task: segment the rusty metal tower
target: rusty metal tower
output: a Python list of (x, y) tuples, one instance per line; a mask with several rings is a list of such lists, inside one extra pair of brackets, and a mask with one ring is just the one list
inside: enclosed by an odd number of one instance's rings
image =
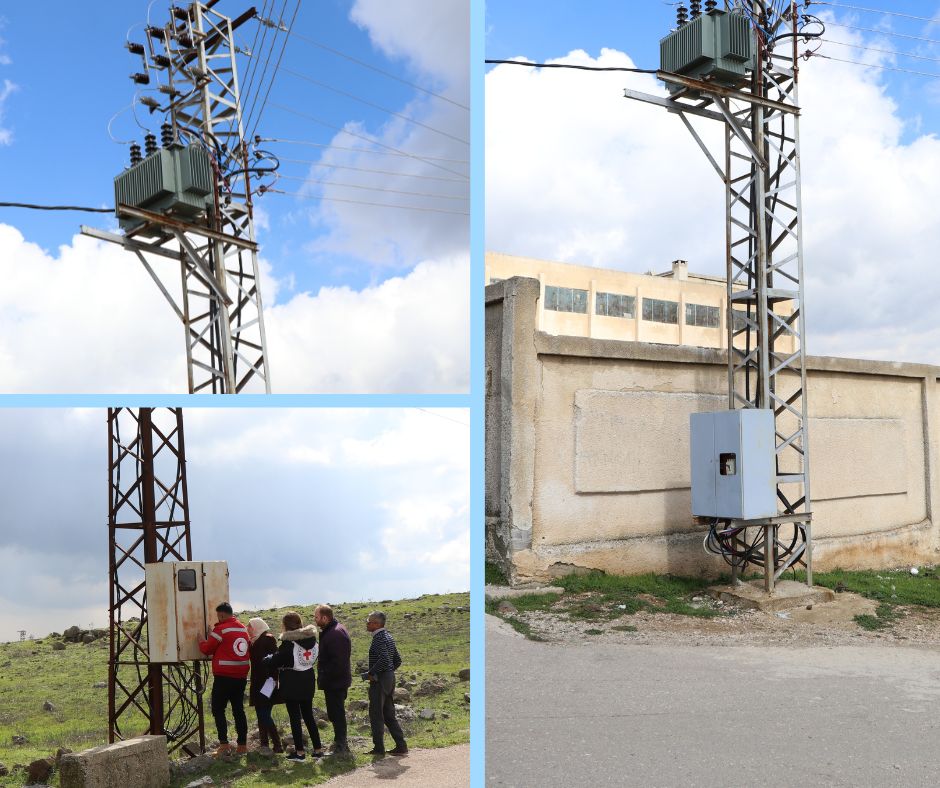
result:
[[(730, 561), (735, 579), (749, 564), (763, 567), (765, 589), (770, 593), (783, 573), (798, 564), (806, 565), (807, 585), (812, 585), (811, 508), (807, 427), (804, 294), (798, 84), (799, 70), (798, 40), (805, 36), (795, 0), (726, 0), (724, 10), (716, 12), (717, 2), (707, 0), (703, 13), (700, 2), (692, 2), (692, 20), (683, 4), (678, 5), (678, 32), (702, 15), (729, 13), (747, 20), (754, 47), (751, 73), (738, 82), (659, 70), (656, 75), (670, 89), (668, 99), (627, 89), (624, 96), (665, 107), (685, 124), (725, 186), (728, 326), (728, 407), (770, 409), (774, 411), (777, 515), (760, 521), (728, 521), (712, 524), (708, 544)], [(725, 149), (713, 153), (689, 118), (704, 118), (721, 124)], [(732, 58), (740, 41), (724, 42)]]
[(144, 572), (145, 563), (191, 560), (191, 550), (182, 409), (114, 408), (108, 410), (109, 448), (109, 504), (108, 508), (110, 573), (109, 742), (113, 742), (145, 733), (167, 735), (169, 749), (195, 755), (205, 750), (205, 733), (202, 697), (206, 679), (204, 663), (152, 664), (148, 658), (147, 613)]
[[(136, 83), (157, 91), (160, 99), (145, 95), (139, 103), (165, 116), (162, 141), (165, 149), (185, 142), (203, 147), (211, 159), (215, 186), (202, 222), (115, 201), (117, 217), (132, 227), (122, 235), (82, 226), (83, 234), (119, 244), (136, 255), (185, 328), (188, 392), (238, 393), (249, 388), (270, 393), (271, 388), (257, 246), (254, 229), (251, 176), (254, 170), (249, 157), (238, 76), (236, 30), (258, 14), (253, 7), (232, 20), (214, 9), (219, 0), (195, 1), (185, 8), (170, 5), (169, 21), (162, 27), (147, 26), (146, 44), (127, 44), (130, 51), (143, 57), (143, 71), (131, 76)], [(140, 163), (140, 146), (131, 149), (131, 165)], [(157, 150), (154, 135), (147, 136), (148, 156)]]

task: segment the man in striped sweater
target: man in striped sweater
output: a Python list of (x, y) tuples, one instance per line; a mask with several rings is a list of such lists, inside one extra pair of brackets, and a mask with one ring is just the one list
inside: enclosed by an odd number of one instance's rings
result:
[(389, 754), (398, 756), (407, 754), (408, 748), (401, 727), (396, 717), (393, 694), (395, 687), (395, 670), (401, 665), (402, 661), (393, 638), (385, 628), (386, 616), (383, 612), (374, 611), (367, 618), (367, 630), (373, 634), (369, 652), (369, 670), (362, 674), (363, 679), (369, 681), (369, 710), (372, 736), (374, 747), (368, 754), (378, 756), (385, 755), (384, 728), (387, 726), (396, 746)]
[(211, 697), (211, 708), (216, 724), (220, 744), (215, 754), (222, 755), (230, 752), (232, 748), (228, 741), (227, 706), (231, 703), (237, 738), (237, 753), (247, 753), (247, 720), (244, 709), (244, 694), (250, 669), (249, 638), (246, 626), (234, 616), (232, 606), (227, 602), (223, 602), (216, 607), (218, 621), (207, 639), (199, 644), (201, 653), (212, 656), (213, 687)]

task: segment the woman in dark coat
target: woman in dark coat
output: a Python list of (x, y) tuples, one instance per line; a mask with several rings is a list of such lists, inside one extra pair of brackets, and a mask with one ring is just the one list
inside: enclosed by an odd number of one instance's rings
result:
[(272, 713), (273, 705), (283, 702), (276, 689), (269, 696), (265, 696), (261, 691), (269, 677), (277, 684), (277, 670), (264, 664), (264, 657), (277, 653), (277, 642), (267, 623), (262, 618), (251, 618), (247, 624), (251, 643), (249, 654), (251, 663), (249, 705), (255, 708), (258, 725), (260, 743), (262, 748), (269, 747), (269, 737), (275, 753), (282, 753), (283, 749), (277, 728), (273, 720)]
[(312, 756), (319, 758), (324, 754), (313, 711), (312, 703), (316, 687), (314, 668), (318, 657), (317, 632), (315, 625), (303, 626), (302, 619), (298, 613), (290, 611), (282, 618), (283, 630), (280, 647), (277, 652), (264, 658), (264, 665), (273, 668), (279, 668), (279, 693), (284, 702), (290, 719), (295, 752), (286, 757), (293, 761), (301, 761), (305, 759), (302, 719), (310, 736), (313, 747)]

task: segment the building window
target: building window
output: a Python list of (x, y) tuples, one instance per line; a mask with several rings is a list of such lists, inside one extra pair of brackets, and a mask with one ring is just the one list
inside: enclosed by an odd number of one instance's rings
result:
[(545, 309), (555, 311), (587, 314), (587, 290), (551, 286), (545, 285)]
[(710, 328), (720, 328), (719, 307), (687, 303), (685, 309), (685, 321), (686, 325)]
[(596, 294), (596, 314), (605, 316), (627, 318), (635, 318), (635, 299), (633, 296), (611, 293), (602, 293), (600, 292)]
[(672, 301), (643, 298), (643, 320), (657, 322), (672, 324), (678, 324), (678, 302)]

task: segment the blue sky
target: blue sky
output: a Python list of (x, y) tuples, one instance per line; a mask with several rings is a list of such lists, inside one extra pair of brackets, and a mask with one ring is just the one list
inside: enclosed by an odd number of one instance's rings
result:
[[(268, 194), (256, 199), (257, 227), (266, 278), (264, 300), (273, 310), (271, 336), (275, 391), (387, 391), (387, 372), (353, 374), (374, 367), (365, 338), (347, 338), (348, 359), (338, 369), (305, 369), (306, 376), (294, 374), (328, 340), (343, 339), (324, 329), (344, 310), (352, 323), (384, 309), (376, 323), (400, 327), (402, 347), (413, 332), (427, 335), (442, 297), (453, 315), (468, 316), (467, 291), (453, 285), (468, 272), (469, 218), (469, 1), (407, 0), (393, 7), (379, 0), (322, 0), (302, 4), (257, 132), (263, 137), (307, 143), (263, 142), (282, 161), (277, 188), (293, 195)], [(5, 3), (0, 11), (0, 201), (106, 206), (113, 205), (113, 178), (127, 165), (128, 145), (112, 142), (106, 126), (119, 141), (142, 140), (144, 133), (129, 108), (137, 90), (128, 75), (141, 69), (140, 59), (124, 49), (124, 40), (141, 41), (149, 7), (152, 24), (165, 24), (168, 2), (140, 0), (96, 3), (93, 15), (86, 4), (57, 1), (42, 6), (57, 21), (37, 36), (37, 6)], [(29, 257), (32, 243), (46, 255), (51, 288), (69, 288), (62, 264), (73, 249), (79, 257), (108, 258), (107, 272), (86, 264), (85, 280), (110, 290), (103, 314), (119, 313), (121, 293), (130, 293), (146, 275), (130, 254), (117, 258), (73, 240), (81, 223), (112, 229), (114, 220), (105, 215), (0, 209), (0, 224), (16, 230), (0, 242), (0, 258)], [(395, 391), (464, 391), (468, 385), (467, 321), (439, 327), (437, 359), (397, 358), (399, 368), (414, 365), (412, 387), (402, 380)], [(57, 381), (29, 372), (26, 351), (11, 340), (6, 350), (19, 381), (13, 390), (125, 390), (116, 366)], [(252, 20), (235, 33), (240, 46), (266, 56), (274, 33)], [(17, 301), (34, 300), (29, 314), (39, 322), (53, 323), (55, 294), (35, 295), (35, 286), (25, 283)], [(138, 369), (139, 390), (179, 392), (186, 379), (174, 370), (172, 383)], [(290, 22), (295, 0), (267, 0), (255, 4), (265, 16)], [(96, 309), (70, 316), (76, 338), (95, 338)], [(173, 314), (148, 302), (137, 307), (167, 333), (176, 331)], [(239, 0), (224, 0), (215, 8), (235, 18), (252, 4)], [(137, 105), (137, 121), (157, 133), (162, 118)], [(29, 331), (21, 315), (5, 334)], [(241, 56), (241, 81), (248, 82), (249, 58)], [(182, 356), (182, 341), (175, 341), (172, 364)], [(421, 288), (428, 290), (432, 304), (422, 309)], [(416, 280), (430, 267), (431, 287)], [(30, 351), (55, 355), (55, 347)]]
[[(228, 560), (233, 604), (241, 608), (404, 597), (469, 589), (469, 413), (463, 409), (233, 409), (191, 408), (183, 411), (194, 560)], [(75, 624), (107, 623), (107, 419), (103, 409), (9, 410), (0, 410), (0, 500), (5, 501), (0, 523), (0, 640), (14, 639), (19, 628), (40, 635)], [(54, 477), (47, 472), (50, 456), (56, 457)]]
[[(819, 53), (832, 59), (864, 61), (868, 67), (815, 56), (801, 64), (802, 145), (807, 343), (809, 354), (939, 363), (940, 332), (932, 319), (940, 288), (933, 256), (940, 220), (931, 208), (940, 198), (940, 21), (940, 2), (902, 0), (888, 4), (812, 2), (809, 9), (828, 23)], [(724, 274), (724, 192), (701, 152), (679, 122), (658, 108), (623, 99), (623, 87), (664, 95), (663, 85), (650, 75), (525, 69), (512, 66), (488, 66), (486, 78), (486, 246), (493, 251), (641, 272), (667, 270), (672, 259), (687, 259), (693, 272)], [(652, 0), (574, 4), (559, 0), (496, 2), (486, 7), (486, 57), (576, 61), (585, 65), (657, 68), (659, 39), (675, 25), (675, 4)], [(719, 145), (714, 130), (704, 124), (698, 130)], [(932, 77), (893, 71), (878, 66), (925, 72)]]

